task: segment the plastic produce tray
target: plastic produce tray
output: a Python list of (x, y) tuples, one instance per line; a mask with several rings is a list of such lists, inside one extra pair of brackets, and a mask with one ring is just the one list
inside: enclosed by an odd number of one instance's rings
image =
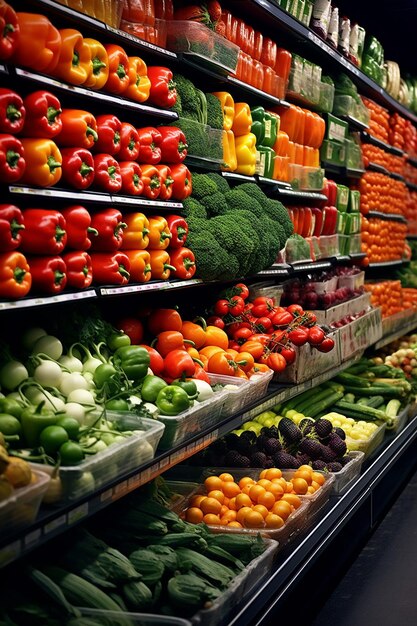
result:
[(377, 428), (374, 432), (370, 438), (361, 440), (351, 438), (347, 436), (346, 439), (346, 443), (349, 451), (361, 451), (365, 453), (364, 459), (368, 458), (376, 449), (382, 442), (384, 437), (386, 428), (386, 424), (384, 423)]
[(126, 626), (126, 619), (130, 620), (132, 626), (191, 626), (190, 620), (175, 617), (152, 614), (126, 612), (120, 613), (116, 611), (109, 611), (97, 609), (91, 609), (82, 607), (78, 607), (83, 617), (99, 618), (100, 622), (108, 626)]
[(208, 427), (217, 423), (223, 417), (223, 408), (227, 393), (226, 391), (218, 391), (215, 395), (201, 403), (197, 403), (192, 407), (176, 416), (171, 416), (159, 415), (157, 420), (164, 424), (165, 429), (159, 444), (160, 450), (167, 450), (174, 446), (179, 444)]
[[(67, 501), (79, 498), (93, 492), (100, 486), (116, 478), (120, 475), (142, 465), (153, 457), (164, 429), (164, 425), (155, 420), (142, 418), (143, 430), (134, 432), (122, 443), (112, 445), (95, 455), (88, 458), (78, 465), (61, 467), (59, 473), (62, 485), (62, 493), (59, 501)], [(113, 422), (122, 417), (122, 413), (107, 411), (107, 418)], [(46, 465), (37, 466), (52, 475), (54, 468)]]
[(407, 405), (397, 416), (394, 421), (394, 427), (389, 432), (399, 433), (404, 427), (408, 420), (409, 414), (409, 408)]
[(351, 459), (342, 469), (341, 471), (332, 473), (333, 479), (331, 494), (339, 494), (353, 481), (359, 476), (363, 462), (365, 457), (364, 452), (358, 451), (352, 451), (348, 453)]
[(242, 411), (245, 406), (249, 406), (252, 403), (263, 397), (266, 393), (273, 376), (273, 370), (247, 380), (231, 376), (227, 376), (210, 374), (210, 379), (212, 383), (236, 385), (236, 390), (229, 389), (225, 390), (225, 394), (224, 404), (222, 410), (222, 417), (227, 417)]
[(50, 475), (36, 468), (31, 464), (32, 473), (36, 478), (36, 482), (30, 484), (24, 487), (15, 489), (12, 495), (0, 503), (0, 531), (3, 532), (8, 530), (23, 527), (29, 525), (36, 519), (42, 498), (48, 487), (50, 480)]

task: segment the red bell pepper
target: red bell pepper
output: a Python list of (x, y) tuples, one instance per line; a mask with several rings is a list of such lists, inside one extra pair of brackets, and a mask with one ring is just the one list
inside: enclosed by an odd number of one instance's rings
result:
[(180, 163), (186, 158), (188, 146), (186, 142), (186, 138), (184, 133), (180, 128), (169, 126), (163, 126), (158, 128), (158, 129), (162, 136), (162, 140), (160, 144), (161, 152), (161, 159), (164, 163), (173, 164)]
[(60, 254), (65, 247), (67, 239), (65, 218), (60, 212), (53, 209), (32, 208), (24, 209), (24, 217), (25, 229), (22, 234), (21, 250), (26, 253), (41, 255), (53, 255)]
[(120, 191), (122, 187), (122, 179), (118, 162), (114, 158), (114, 157), (108, 154), (101, 154), (94, 155), (94, 164), (95, 172), (94, 185), (104, 191), (111, 193), (115, 193)]
[(175, 267), (174, 276), (176, 278), (186, 280), (190, 279), (194, 276), (196, 269), (195, 257), (193, 253), (190, 249), (182, 247), (170, 251), (170, 263)]
[(93, 269), (93, 279), (95, 283), (104, 285), (119, 284), (125, 284), (129, 281), (130, 275), (130, 262), (128, 256), (123, 252), (118, 251), (113, 253), (96, 252), (91, 254), (92, 265)]
[(174, 106), (177, 99), (177, 93), (172, 71), (168, 68), (159, 66), (150, 66), (147, 71), (148, 77), (151, 82), (151, 86), (149, 98), (150, 103), (160, 107), (167, 108)]
[(157, 164), (156, 167), (158, 169), (161, 179), (161, 185), (160, 190), (159, 199), (164, 200), (169, 200), (172, 196), (172, 190), (173, 192), (172, 186), (174, 181), (171, 175), (171, 169), (166, 165)]
[(172, 194), (172, 198), (176, 200), (182, 200), (190, 196), (192, 192), (192, 176), (190, 170), (183, 163), (171, 165), (171, 175), (173, 179)]
[(64, 109), (61, 114), (62, 129), (57, 138), (57, 142), (59, 146), (70, 147), (82, 147), (90, 150), (98, 140), (97, 125), (95, 117), (90, 113), (86, 111), (74, 109)]
[(18, 44), (15, 48), (11, 57), (14, 64), (30, 68), (34, 70), (48, 74), (52, 73), (58, 64), (61, 48), (61, 36), (57, 28), (55, 28), (47, 17), (41, 14), (18, 12), (17, 15), (20, 34), (18, 36)]
[(125, 222), (122, 221), (122, 213), (116, 209), (109, 208), (93, 214), (91, 223), (93, 228), (97, 230), (98, 234), (92, 242), (92, 251), (112, 252), (118, 250), (122, 244), (123, 240), (123, 229), (127, 226)]
[(12, 183), (18, 181), (24, 174), (26, 167), (26, 163), (24, 157), (24, 149), (20, 140), (10, 134), (0, 134), (0, 182)]
[(252, 55), (255, 60), (260, 60), (261, 58), (263, 46), (263, 36), (262, 32), (255, 30), (254, 35), (254, 50), (253, 55)]
[(28, 259), (30, 266), (30, 270), (32, 277), (32, 286), (33, 290), (41, 293), (54, 294), (62, 292), (66, 285), (67, 281), (65, 260), (59, 256), (40, 256), (38, 257), (32, 257)]
[(138, 132), (140, 145), (138, 161), (141, 163), (155, 165), (161, 161), (161, 150), (160, 145), (162, 141), (162, 136), (158, 129), (151, 127), (138, 128)]
[(167, 221), (169, 230), (171, 233), (172, 237), (170, 241), (170, 247), (175, 249), (183, 247), (186, 241), (188, 233), (188, 225), (185, 219), (179, 215), (171, 214), (166, 216)]
[(336, 182), (332, 180), (328, 180), (327, 182), (328, 188), (328, 205), (331, 206), (336, 206), (337, 197), (338, 191), (338, 187)]
[(141, 177), (142, 173), (141, 167), (134, 161), (123, 161), (119, 163), (122, 180), (122, 185), (121, 192), (130, 195), (142, 195), (144, 184)]
[(114, 156), (120, 151), (120, 134), (122, 123), (115, 115), (109, 114), (105, 114), (96, 116), (98, 139), (94, 147), (94, 151), (98, 153), (105, 153)]
[(94, 177), (94, 162), (93, 155), (87, 150), (83, 148), (64, 148), (61, 150), (62, 160), (62, 179), (73, 188), (80, 189), (87, 189), (93, 183)]
[(193, 376), (195, 372), (195, 363), (192, 357), (186, 350), (178, 349), (173, 349), (164, 357), (164, 375), (170, 379), (174, 379)]
[(24, 136), (36, 138), (53, 138), (61, 132), (62, 128), (62, 124), (61, 115), (62, 111), (59, 99), (53, 94), (47, 91), (39, 90), (29, 94), (25, 97), (23, 102), (26, 110), (26, 118), (24, 128)]
[(64, 254), (63, 258), (66, 265), (67, 281), (67, 286), (78, 289), (83, 289), (88, 287), (91, 285), (93, 278), (91, 257), (86, 251), (72, 251)]
[(29, 293), (32, 281), (30, 270), (26, 257), (18, 251), (13, 251), (0, 254), (0, 297), (16, 300), (25, 296)]
[(74, 205), (64, 209), (61, 211), (66, 221), (67, 239), (66, 247), (75, 250), (88, 250), (91, 246), (90, 236), (98, 236), (98, 231), (91, 226), (91, 216), (87, 209), (79, 205)]
[(13, 8), (3, 0), (0, 1), (0, 33), (2, 33), (0, 40), (0, 59), (5, 60), (11, 57), (19, 42), (20, 30), (17, 15)]
[(264, 37), (263, 42), (262, 54), (260, 59), (262, 63), (270, 67), (274, 68), (276, 64), (277, 52), (277, 44), (271, 39), (267, 37)]
[(22, 129), (24, 124), (26, 112), (22, 99), (19, 94), (9, 89), (4, 88), (0, 88), (0, 132), (14, 134), (19, 133)]
[(126, 160), (135, 161), (138, 159), (140, 148), (140, 143), (139, 134), (135, 127), (128, 123), (122, 123), (121, 127), (120, 136), (120, 149), (118, 157), (119, 160), (128, 161)]
[(338, 214), (337, 208), (333, 206), (326, 206), (323, 210), (324, 217), (323, 218), (323, 224), (322, 231), (321, 235), (332, 235), (336, 233), (337, 220)]
[(123, 48), (115, 44), (105, 44), (104, 46), (108, 54), (109, 70), (109, 75), (104, 87), (105, 90), (115, 94), (122, 94), (128, 87), (130, 82), (129, 73), (129, 60), (127, 54)]
[(141, 168), (142, 174), (141, 179), (144, 185), (143, 192), (142, 192), (145, 197), (151, 199), (155, 199), (159, 197), (161, 186), (161, 176), (156, 166), (144, 164)]
[(319, 236), (322, 234), (323, 222), (324, 214), (322, 210), (316, 207), (311, 208), (312, 213), (314, 222), (313, 236)]
[(291, 68), (292, 59), (292, 55), (289, 51), (282, 48), (277, 48), (277, 53), (275, 67), (275, 73), (279, 76), (284, 80), (285, 88), (286, 90), (288, 81)]
[(23, 216), (21, 210), (17, 207), (10, 204), (0, 204), (0, 248), (1, 252), (6, 252), (14, 250), (20, 245), (22, 238), (21, 231), (25, 229)]

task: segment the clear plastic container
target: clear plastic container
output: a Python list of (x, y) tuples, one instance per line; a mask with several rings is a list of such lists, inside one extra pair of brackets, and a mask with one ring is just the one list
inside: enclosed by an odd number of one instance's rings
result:
[(346, 443), (349, 451), (360, 451), (364, 452), (364, 460), (370, 456), (378, 447), (382, 442), (385, 434), (386, 428), (386, 424), (384, 423), (378, 427), (368, 439), (353, 439), (346, 435)]
[(209, 151), (207, 155), (212, 162), (221, 163), (223, 162), (223, 137), (221, 129), (215, 129), (209, 126), (208, 125), (209, 141)]
[(125, 20), (121, 20), (119, 29), (138, 38), (161, 47), (166, 48), (167, 40), (167, 22), (160, 19), (155, 19), (153, 25), (149, 24), (132, 22)]
[(346, 287), (353, 290), (357, 290), (363, 287), (365, 279), (365, 272), (360, 270), (357, 274), (340, 276), (338, 277), (337, 288)]
[(273, 376), (273, 371), (272, 371), (255, 376), (248, 380), (230, 376), (226, 376), (214, 374), (210, 374), (210, 379), (212, 384), (227, 384), (236, 385), (236, 390), (229, 389), (225, 390), (225, 396), (222, 411), (222, 417), (227, 417), (242, 411), (244, 407), (249, 405), (263, 397), (266, 393)]
[(206, 63), (214, 65), (234, 73), (236, 69), (238, 60), (239, 47), (211, 30), (203, 24), (197, 22), (185, 20), (175, 20), (167, 22), (167, 46), (171, 51), (194, 55)]
[(334, 98), (335, 90), (334, 85), (328, 84), (329, 83), (320, 82), (319, 87), (320, 91), (319, 100), (317, 107), (321, 112), (332, 112), (334, 102)]
[(408, 420), (409, 414), (409, 408), (407, 405), (397, 416), (394, 420), (394, 426), (389, 432), (399, 433), (403, 429), (406, 424)]
[[(181, 117), (175, 122), (175, 126), (181, 128), (186, 136), (188, 147), (187, 154), (191, 157), (198, 157), (209, 158), (211, 151), (211, 133), (213, 129), (209, 126), (188, 118)], [(219, 159), (219, 152), (217, 149), (217, 160), (221, 161), (223, 156), (221, 131), (216, 131), (220, 133), (220, 151), (221, 155)]]
[(13, 494), (8, 498), (0, 502), (0, 531), (4, 532), (12, 529), (24, 527), (34, 522), (37, 516), (38, 512), (43, 496), (47, 489), (50, 481), (50, 476), (46, 473), (35, 467), (31, 464), (32, 473), (34, 478), (30, 484), (24, 487), (14, 489)]
[(274, 306), (279, 306), (281, 299), (283, 291), (283, 286), (269, 281), (262, 281), (264, 282), (259, 282), (252, 285), (249, 287), (251, 301), (252, 300), (258, 297), (268, 297), (274, 299)]
[(336, 235), (328, 235), (324, 236), (322, 235), (318, 238), (318, 242), (320, 250), (320, 258), (328, 258), (333, 257), (339, 255), (339, 235), (335, 234)]
[(310, 191), (322, 191), (324, 184), (324, 170), (320, 168), (311, 167), (303, 166), (301, 181), (301, 190)]
[(116, 611), (110, 611), (78, 607), (83, 617), (90, 617), (107, 626), (125, 626), (127, 618), (131, 622), (132, 626), (191, 626), (191, 621), (184, 619), (175, 617), (151, 614), (126, 612), (120, 613)]
[[(164, 425), (157, 420), (142, 418), (143, 430), (134, 431), (131, 436), (126, 437), (125, 441), (110, 446), (101, 452), (87, 458), (79, 465), (60, 467), (59, 474), (62, 485), (62, 492), (60, 502), (74, 500), (94, 492), (99, 487), (116, 478), (124, 473), (139, 467), (153, 458), (160, 439), (164, 430)], [(107, 418), (113, 422), (124, 417), (123, 413), (107, 411)], [(54, 470), (52, 466), (35, 464), (39, 469), (51, 475)]]
[(339, 494), (359, 476), (365, 456), (363, 451), (351, 451), (348, 455), (351, 460), (343, 467), (341, 471), (332, 473), (333, 479), (331, 494)]
[(348, 116), (356, 117), (356, 110), (357, 104), (353, 97), (349, 95), (336, 94), (334, 98), (333, 111), (333, 115)]

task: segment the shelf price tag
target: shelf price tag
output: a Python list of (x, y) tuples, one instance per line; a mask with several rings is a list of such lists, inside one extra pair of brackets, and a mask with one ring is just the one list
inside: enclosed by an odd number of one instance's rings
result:
[(6, 546), (0, 550), (0, 568), (20, 557), (21, 553), (21, 543), (18, 539), (17, 541), (11, 543)]
[(105, 502), (112, 499), (113, 491), (112, 489), (108, 489), (100, 494), (100, 502)]
[(62, 526), (65, 526), (67, 522), (67, 516), (64, 514), (52, 520), (43, 527), (44, 534), (46, 535), (53, 532), (57, 529)]
[(68, 525), (72, 525), (72, 524), (76, 523), (88, 515), (89, 510), (89, 506), (88, 502), (86, 502), (68, 512)]
[(37, 529), (31, 532), (26, 535), (25, 536), (23, 540), (24, 548), (29, 547), (35, 544), (39, 541), (40, 538), (42, 533), (40, 528)]

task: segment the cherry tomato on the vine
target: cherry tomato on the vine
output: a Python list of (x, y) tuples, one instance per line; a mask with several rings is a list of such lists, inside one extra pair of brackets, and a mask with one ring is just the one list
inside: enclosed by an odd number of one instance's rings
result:
[(239, 296), (234, 296), (230, 299), (229, 306), (229, 311), (231, 315), (236, 317), (242, 314), (243, 313), (245, 304), (243, 298)]
[(303, 307), (297, 304), (291, 304), (291, 305), (287, 307), (287, 311), (292, 314), (301, 315), (304, 313)]
[(326, 353), (331, 351), (334, 347), (335, 344), (333, 339), (329, 337), (327, 337), (318, 345), (314, 347), (318, 350), (318, 351)]
[(225, 299), (220, 299), (215, 303), (214, 308), (214, 312), (216, 315), (221, 316), (226, 315), (229, 311), (229, 301)]
[(264, 332), (269, 330), (272, 326), (272, 322), (270, 318), (265, 316), (261, 317), (256, 320), (256, 329), (260, 332)]
[(239, 283), (234, 286), (234, 289), (239, 290), (240, 290), (240, 293), (238, 294), (241, 298), (245, 300), (248, 298), (249, 294), (249, 288), (243, 283)]
[(291, 313), (284, 311), (285, 312), (276, 313), (272, 318), (272, 324), (277, 327), (284, 327), (289, 325), (293, 321), (293, 317)]
[(296, 356), (296, 352), (293, 348), (289, 346), (285, 346), (281, 351), (282, 356), (284, 357), (288, 365), (291, 365), (295, 360)]
[(222, 318), (218, 316), (212, 316), (207, 319), (207, 325), (215, 326), (221, 329), (224, 329), (225, 325), (225, 324)]
[(324, 339), (325, 337), (325, 333), (322, 328), (316, 325), (308, 329), (308, 342), (312, 345), (320, 345)]
[(233, 333), (233, 338), (237, 343), (241, 344), (248, 340), (253, 334), (252, 330), (250, 328), (246, 327), (242, 327), (238, 329)]
[(309, 335), (307, 330), (300, 327), (294, 329), (290, 331), (289, 335), (288, 335), (291, 342), (296, 346), (301, 346), (305, 344), (307, 342)]

